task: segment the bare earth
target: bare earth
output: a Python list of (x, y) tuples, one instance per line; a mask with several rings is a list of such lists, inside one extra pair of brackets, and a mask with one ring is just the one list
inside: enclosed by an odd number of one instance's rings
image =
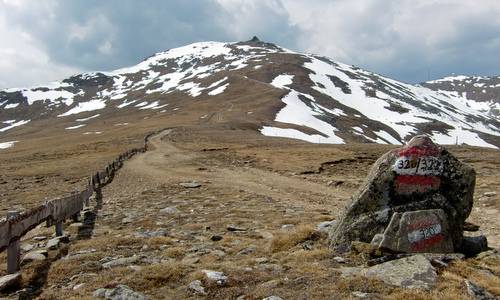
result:
[[(327, 235), (314, 230), (319, 223), (337, 219), (375, 160), (393, 146), (375, 145), (314, 145), (281, 138), (266, 138), (247, 130), (228, 130), (224, 128), (193, 126), (166, 130), (150, 139), (151, 150), (128, 161), (111, 183), (103, 190), (104, 206), (99, 210), (92, 239), (75, 240), (55, 253), (50, 253), (50, 260), (42, 264), (31, 263), (23, 267), (25, 283), (35, 285), (40, 299), (90, 299), (96, 289), (115, 284), (124, 284), (154, 299), (184, 299), (188, 298), (227, 299), (260, 299), (273, 295), (288, 299), (334, 299), (355, 298), (351, 292), (367, 292), (374, 299), (468, 299), (463, 279), (468, 278), (500, 296), (500, 266), (498, 256), (481, 260), (471, 259), (439, 269), (439, 280), (435, 289), (425, 292), (398, 289), (374, 280), (341, 277), (339, 268), (356, 265), (364, 261), (363, 254), (351, 254), (343, 264), (336, 261), (327, 246)], [(470, 147), (450, 147), (451, 151), (463, 161), (474, 166), (477, 172), (476, 201), (470, 221), (481, 226), (481, 232), (487, 235), (491, 247), (500, 247), (500, 223), (498, 219), (500, 183), (497, 179), (500, 174), (499, 151)], [(227, 282), (221, 286), (206, 279), (202, 270), (221, 271), (227, 276)], [(195, 295), (187, 285), (197, 279), (201, 280), (207, 295)], [(25, 243), (34, 243), (32, 236), (52, 234), (52, 229), (41, 228), (26, 238)], [(127, 262), (107, 269), (103, 264), (118, 258), (132, 258)], [(179, 184), (194, 181), (200, 183), (201, 187), (187, 188)], [(497, 192), (492, 198), (483, 196), (484, 192)], [(66, 231), (76, 235), (69, 222)], [(41, 276), (33, 271), (48, 270)]]

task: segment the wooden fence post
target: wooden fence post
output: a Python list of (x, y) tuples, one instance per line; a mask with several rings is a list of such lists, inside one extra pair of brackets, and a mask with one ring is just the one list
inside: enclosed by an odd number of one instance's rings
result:
[(56, 221), (55, 226), (55, 232), (57, 237), (62, 236), (63, 234), (62, 221)]
[[(19, 239), (14, 240), (16, 241), (11, 241), (7, 249), (7, 270), (8, 274), (13, 274), (20, 270), (20, 243)], [(7, 219), (9, 220), (15, 218), (20, 213), (17, 211), (9, 211), (7, 214)]]

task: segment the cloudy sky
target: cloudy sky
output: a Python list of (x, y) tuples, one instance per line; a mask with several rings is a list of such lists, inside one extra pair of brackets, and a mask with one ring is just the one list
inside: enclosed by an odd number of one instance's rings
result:
[(453, 74), (500, 75), (500, 1), (495, 0), (190, 0), (0, 0), (0, 88), (26, 86), (48, 82), (77, 73), (94, 70), (107, 70), (132, 65), (156, 52), (198, 41), (237, 41), (250, 39), (255, 34), (261, 39), (298, 51), (325, 55), (342, 62), (353, 64), (402, 81), (414, 83)]

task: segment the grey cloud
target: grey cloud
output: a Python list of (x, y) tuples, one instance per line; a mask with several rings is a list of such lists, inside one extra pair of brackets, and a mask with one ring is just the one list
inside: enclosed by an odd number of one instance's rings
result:
[[(133, 0), (48, 0), (40, 1), (18, 0), (0, 0), (0, 32), (4, 38), (0, 43), (0, 52), (18, 52), (0, 58), (0, 87), (21, 82), (28, 84), (62, 78), (70, 72), (93, 70), (107, 70), (134, 64), (156, 52), (198, 41), (233, 41), (244, 40), (256, 35), (263, 39), (297, 51), (312, 52), (408, 82), (419, 82), (427, 79), (428, 72), (435, 78), (455, 73), (486, 75), (499, 74), (500, 30), (500, 3), (496, 0), (471, 1), (453, 0), (404, 0), (398, 1), (376, 0), (164, 0), (137, 1)], [(18, 71), (15, 80), (10, 77), (11, 69)], [(16, 64), (20, 66), (33, 66), (15, 69)]]

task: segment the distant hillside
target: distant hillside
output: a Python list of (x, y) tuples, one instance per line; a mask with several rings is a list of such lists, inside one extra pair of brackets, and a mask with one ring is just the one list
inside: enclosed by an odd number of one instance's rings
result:
[[(425, 133), (441, 144), (462, 143), (485, 147), (500, 147), (499, 95), (500, 78), (458, 77), (429, 82), (415, 86), (396, 81), (362, 69), (337, 62), (325, 57), (293, 52), (272, 44), (253, 39), (247, 42), (231, 43), (207, 42), (197, 43), (155, 54), (135, 66), (108, 72), (85, 73), (43, 86), (20, 89), (7, 89), (0, 91), (0, 140), (6, 140), (23, 127), (64, 126), (64, 130), (84, 134), (86, 125), (118, 116), (124, 120), (139, 121), (148, 112), (156, 114), (186, 114), (186, 123), (228, 123), (260, 131), (264, 135), (295, 138), (317, 143), (347, 143), (351, 142), (401, 144), (415, 134)], [(194, 117), (193, 111), (201, 112)]]

